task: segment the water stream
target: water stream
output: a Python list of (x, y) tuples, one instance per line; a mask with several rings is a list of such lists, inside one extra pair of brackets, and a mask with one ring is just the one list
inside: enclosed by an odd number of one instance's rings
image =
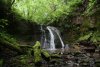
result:
[(50, 34), (50, 50), (55, 50), (55, 41), (54, 43), (55, 38), (52, 30), (53, 27), (48, 26), (47, 28)]
[[(60, 32), (56, 27), (48, 26), (44, 29), (43, 30), (43, 26), (41, 26), (42, 35), (41, 38), (42, 47), (46, 49), (52, 50), (56, 50), (56, 49), (59, 45), (61, 49), (62, 48), (63, 49), (64, 48), (64, 44), (62, 39), (60, 35)], [(49, 33), (46, 32), (47, 30), (48, 32)], [(59, 41), (59, 43), (55, 43), (58, 42)]]

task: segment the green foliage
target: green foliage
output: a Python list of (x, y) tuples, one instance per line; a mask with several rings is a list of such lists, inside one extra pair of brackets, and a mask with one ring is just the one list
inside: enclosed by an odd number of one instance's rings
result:
[(80, 37), (79, 39), (80, 41), (87, 40), (90, 38), (93, 33), (92, 32), (88, 34)]
[(28, 64), (29, 58), (31, 56), (25, 55), (21, 55), (20, 58), (20, 63), (23, 64)]
[(43, 55), (47, 58), (50, 58), (50, 55), (47, 51), (43, 50), (42, 51)]
[(0, 41), (3, 41), (10, 44), (12, 46), (18, 49), (21, 49), (19, 47), (19, 43), (18, 45), (17, 40), (10, 35), (4, 32), (0, 32)]
[(100, 42), (100, 32), (98, 31), (93, 31), (95, 32), (91, 32), (80, 37), (79, 40), (80, 41), (85, 41), (83, 40), (87, 41), (90, 41), (94, 43), (96, 43)]
[(71, 12), (73, 12), (76, 8), (78, 5), (79, 4), (83, 1), (79, 0), (68, 0), (66, 4), (65, 0), (52, 0), (54, 1), (50, 0), (29, 0), (31, 1), (27, 0), (15, 0), (15, 2), (12, 7), (12, 11), (18, 14), (24, 18), (24, 19), (29, 20), (33, 22), (35, 22), (39, 24), (48, 24), (53, 22), (59, 18), (64, 14), (67, 15), (71, 14)]
[(92, 37), (91, 36), (91, 41), (95, 43), (100, 42), (100, 32), (98, 30), (96, 33), (95, 31)]
[(7, 27), (8, 24), (8, 20), (4, 19), (0, 19), (0, 30), (4, 29), (6, 25)]
[(95, 10), (94, 10), (96, 6), (97, 0), (89, 0), (89, 2), (87, 8), (85, 12), (85, 15), (89, 16), (93, 14), (94, 14)]

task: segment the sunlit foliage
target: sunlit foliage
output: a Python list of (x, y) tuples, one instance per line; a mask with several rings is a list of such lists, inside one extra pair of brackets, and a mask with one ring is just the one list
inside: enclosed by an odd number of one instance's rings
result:
[(82, 2), (82, 0), (67, 0), (69, 1), (63, 0), (15, 0), (15, 1), (12, 7), (13, 12), (17, 13), (18, 14), (22, 17), (27, 20), (29, 20), (33, 22), (35, 22), (39, 24), (47, 24), (51, 23), (64, 14), (67, 15), (68, 15), (73, 11), (75, 10), (75, 6), (76, 8), (78, 4)]
[(96, 10), (93, 8), (97, 8), (96, 7), (97, 0), (89, 0), (89, 2), (87, 6), (87, 8), (85, 12), (86, 13), (85, 16), (87, 13), (87, 17), (89, 14), (89, 16), (93, 14)]

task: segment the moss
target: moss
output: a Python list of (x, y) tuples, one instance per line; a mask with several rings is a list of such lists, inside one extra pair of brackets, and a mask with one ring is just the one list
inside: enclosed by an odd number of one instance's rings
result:
[(39, 41), (35, 42), (37, 43), (31, 48), (33, 48), (34, 56), (34, 61), (35, 63), (40, 62), (41, 62), (42, 59), (41, 54), (41, 47), (40, 49), (41, 45)]
[(59, 54), (51, 54), (51, 58), (61, 58), (61, 55)]
[(49, 56), (50, 58), (50, 55), (47, 51), (43, 50), (42, 51), (43, 55), (48, 58)]
[(47, 61), (50, 61), (51, 57), (49, 53), (47, 51), (43, 50), (42, 49), (42, 53), (40, 54), (42, 54), (42, 58)]
[(1, 44), (0, 45), (4, 46), (18, 52), (21, 52), (21, 50), (19, 46), (19, 44), (15, 38), (14, 38), (10, 35), (5, 32), (0, 32), (0, 42)]
[(33, 53), (32, 54), (34, 57), (34, 61), (36, 64), (41, 62), (43, 59), (47, 61), (50, 61), (50, 54), (46, 51), (42, 49), (41, 50), (41, 45), (39, 41), (35, 42), (37, 43), (32, 47), (33, 50), (32, 51)]

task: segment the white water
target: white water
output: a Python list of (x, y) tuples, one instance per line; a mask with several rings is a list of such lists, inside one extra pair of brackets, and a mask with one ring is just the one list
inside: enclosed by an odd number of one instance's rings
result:
[(47, 28), (50, 34), (50, 50), (55, 50), (55, 46), (54, 39), (54, 35), (50, 26), (47, 27)]
[(64, 44), (61, 38), (59, 30), (56, 28), (55, 27), (55, 32), (56, 32), (59, 38), (62, 45), (62, 48), (64, 48)]
[(60, 40), (62, 47), (60, 48), (64, 48), (64, 44), (61, 38), (59, 30), (56, 28), (55, 27), (47, 26), (47, 28), (50, 34), (50, 48), (51, 50), (55, 50), (56, 49), (54, 41), (55, 41), (55, 37), (53, 31), (57, 34)]

